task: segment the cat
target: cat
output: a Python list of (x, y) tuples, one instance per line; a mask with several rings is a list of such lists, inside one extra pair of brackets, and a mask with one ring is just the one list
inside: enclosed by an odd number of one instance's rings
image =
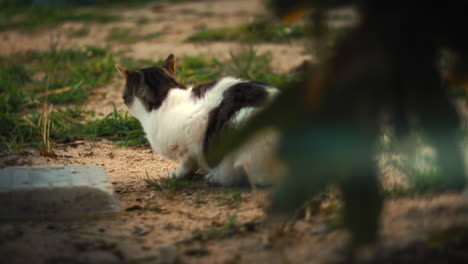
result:
[(257, 136), (237, 152), (226, 157), (214, 169), (208, 166), (204, 157), (208, 147), (218, 140), (222, 140), (223, 132), (241, 125), (253, 115), (272, 100), (279, 93), (278, 89), (265, 83), (230, 77), (225, 77), (218, 80), (192, 87), (187, 87), (176, 80), (176, 64), (174, 55), (170, 54), (160, 67), (154, 67), (137, 70), (131, 70), (123, 66), (116, 64), (116, 69), (124, 76), (126, 81), (123, 94), (123, 100), (129, 111), (141, 123), (152, 150), (168, 158), (179, 162), (178, 167), (168, 175), (179, 179), (187, 177), (193, 174), (200, 168), (207, 172), (206, 177), (210, 183), (217, 185), (230, 186), (246, 183), (261, 185), (270, 185), (275, 183), (279, 175), (273, 156), (277, 141), (277, 136), (273, 132)]

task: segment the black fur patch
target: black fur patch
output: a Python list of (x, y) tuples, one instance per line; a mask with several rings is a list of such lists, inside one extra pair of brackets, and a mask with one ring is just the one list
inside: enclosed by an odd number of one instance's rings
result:
[(205, 94), (214, 87), (217, 83), (217, 81), (213, 81), (211, 82), (206, 83), (193, 87), (192, 90), (192, 96), (198, 99), (204, 97)]
[(268, 93), (266, 89), (269, 85), (263, 83), (252, 81), (245, 81), (247, 82), (238, 83), (227, 89), (223, 94), (223, 99), (219, 106), (213, 109), (209, 114), (208, 125), (205, 134), (204, 143), (203, 147), (205, 152), (210, 145), (218, 141), (224, 130), (228, 128), (229, 123), (235, 114), (240, 110), (245, 107), (259, 106), (267, 100)]
[(124, 103), (128, 106), (133, 103), (133, 102), (135, 95), (140, 88), (141, 83), (142, 79), (141, 80), (142, 75), (137, 72), (131, 72), (126, 78), (126, 83), (125, 88), (123, 94)]
[[(127, 80), (127, 88), (124, 92), (124, 100), (126, 104), (133, 102), (133, 97), (138, 97), (143, 103), (146, 109), (149, 111), (159, 108), (166, 98), (170, 90), (176, 88), (185, 89), (185, 86), (179, 83), (165, 70), (159, 67), (154, 67), (150, 68), (147, 68), (131, 73)], [(142, 86), (142, 77), (147, 87)]]

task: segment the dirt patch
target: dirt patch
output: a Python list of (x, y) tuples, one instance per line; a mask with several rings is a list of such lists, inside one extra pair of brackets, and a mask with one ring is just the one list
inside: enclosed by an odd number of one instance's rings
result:
[[(201, 182), (175, 190), (156, 191), (149, 188), (146, 179), (162, 179), (176, 167), (176, 163), (154, 153), (147, 147), (137, 148), (123, 147), (106, 140), (96, 141), (84, 140), (54, 147), (57, 158), (42, 157), (37, 150), (26, 150), (18, 154), (0, 154), (0, 166), (54, 164), (92, 164), (102, 166), (106, 169), (124, 209), (120, 214), (108, 217), (62, 221), (27, 221), (16, 223), (0, 223), (0, 262), (17, 263), (154, 263), (163, 259), (168, 263), (278, 263), (342, 263), (346, 261), (348, 236), (341, 226), (336, 211), (320, 211), (307, 221), (300, 219), (281, 232), (264, 223), (268, 190), (253, 191), (210, 187)], [(201, 29), (236, 25), (248, 22), (265, 12), (261, 1), (242, 0), (236, 1), (203, 1), (157, 6), (132, 10), (109, 10), (109, 12), (123, 15), (122, 21), (109, 24), (67, 23), (57, 28), (33, 33), (10, 31), (1, 33), (0, 55), (31, 50), (47, 50), (54, 46), (61, 48), (81, 47), (88, 45), (106, 46), (115, 51), (122, 51), (133, 58), (158, 60), (173, 52), (179, 57), (186, 55), (202, 55), (225, 60), (229, 59), (229, 52), (242, 48), (243, 44), (232, 42), (220, 42), (196, 44), (183, 42), (187, 37)], [(431, 235), (455, 225), (466, 226), (468, 222), (468, 205), (460, 194), (448, 194), (430, 197), (394, 199), (387, 202), (382, 220), (382, 241), (377, 254), (377, 263), (396, 255), (407, 256), (410, 262), (397, 258), (393, 263), (423, 263), (424, 256), (444, 256), (448, 259), (464, 259), (463, 251), (449, 243), (430, 244)], [(253, 46), (258, 52), (271, 52), (272, 65), (277, 73), (286, 72), (312, 56), (305, 54), (303, 42), (287, 44), (260, 44)], [(86, 107), (101, 116), (110, 113), (115, 105), (119, 112), (126, 112), (121, 100), (121, 81), (117, 75), (114, 84), (96, 88)], [(128, 44), (107, 40), (107, 34), (113, 27), (129, 27), (142, 34), (164, 32), (160, 37)], [(86, 36), (66, 38), (67, 30), (88, 27), (89, 32)], [(463, 249), (467, 248), (462, 239), (458, 245)], [(386, 177), (391, 177), (393, 171), (384, 171)]]

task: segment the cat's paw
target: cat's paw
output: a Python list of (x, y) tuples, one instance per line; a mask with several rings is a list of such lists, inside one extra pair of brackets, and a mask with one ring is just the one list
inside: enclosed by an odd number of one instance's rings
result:
[(229, 180), (225, 177), (223, 177), (215, 172), (208, 172), (205, 176), (205, 178), (209, 185), (214, 186), (232, 186), (233, 184), (233, 182)]
[(204, 177), (205, 177), (206, 182), (210, 185), (215, 186), (220, 185), (214, 176), (212, 172), (207, 172), (209, 173), (206, 173)]
[(182, 179), (186, 179), (190, 178), (195, 174), (192, 172), (184, 172), (186, 171), (181, 172), (181, 171), (176, 169), (168, 173), (168, 178), (173, 179), (178, 179), (178, 180)]

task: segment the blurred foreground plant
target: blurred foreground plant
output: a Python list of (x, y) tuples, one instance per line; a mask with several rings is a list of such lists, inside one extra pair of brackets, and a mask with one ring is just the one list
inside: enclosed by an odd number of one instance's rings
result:
[[(372, 1), (324, 1), (274, 0), (273, 5), (279, 14), (289, 20), (295, 19), (308, 8), (312, 6), (311, 22), (315, 31), (313, 36), (318, 43), (326, 30), (325, 14), (329, 9), (353, 4), (360, 13), (360, 23), (332, 49), (321, 65), (309, 68), (301, 82), (291, 83), (271, 105), (242, 128), (228, 135), (228, 139), (211, 149), (207, 157), (211, 165), (215, 164), (227, 153), (235, 149), (260, 130), (273, 127), (281, 131), (282, 137), (279, 155), (288, 167), (288, 173), (273, 194), (269, 210), (271, 214), (291, 214), (305, 202), (331, 184), (337, 185), (341, 191), (344, 203), (343, 218), (352, 235), (353, 246), (359, 247), (374, 242), (378, 236), (379, 218), (383, 203), (376, 167), (376, 144), (381, 128), (383, 114), (391, 115), (395, 136), (400, 137), (407, 135), (414, 118), (437, 153), (437, 159), (443, 180), (437, 181), (439, 191), (458, 190), (464, 187), (464, 168), (458, 140), (458, 118), (455, 110), (447, 95), (446, 85), (460, 84), (468, 78), (468, 43), (464, 33), (464, 16), (468, 3), (459, 1), (441, 1), (431, 4), (414, 1), (394, 1), (387, 3)], [(444, 82), (443, 75), (438, 65), (442, 51), (448, 51), (456, 58), (451, 69), (450, 83)]]

